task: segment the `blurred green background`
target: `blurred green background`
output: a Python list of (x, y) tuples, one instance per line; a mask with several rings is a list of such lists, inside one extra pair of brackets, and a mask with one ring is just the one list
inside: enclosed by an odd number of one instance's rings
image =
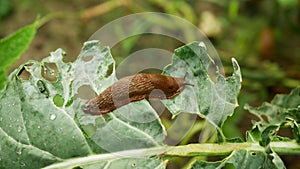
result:
[[(64, 49), (67, 53), (66, 61), (74, 61), (80, 52), (83, 42), (87, 41), (92, 34), (102, 26), (125, 15), (141, 12), (162, 12), (182, 17), (197, 26), (210, 39), (217, 51), (224, 67), (225, 73), (229, 75), (232, 71), (231, 57), (235, 57), (240, 65), (243, 77), (242, 87), (239, 99), (239, 105), (234, 116), (228, 120), (224, 127), (225, 134), (229, 137), (243, 137), (246, 130), (251, 130), (251, 120), (255, 118), (243, 110), (245, 102), (257, 107), (264, 101), (270, 101), (277, 93), (289, 93), (291, 89), (300, 85), (300, 0), (230, 0), (226, 1), (210, 0), (189, 0), (185, 1), (179, 0), (151, 0), (147, 1), (129, 0), (115, 0), (111, 1), (91, 0), (67, 0), (63, 1), (57, 0), (48, 1), (44, 0), (0, 0), (0, 39), (22, 27), (33, 22), (39, 16), (54, 15), (52, 19), (41, 27), (29, 48), (15, 64), (11, 67), (10, 72), (28, 59), (40, 60), (49, 55), (50, 52), (60, 48)], [(112, 54), (118, 63), (129, 54), (137, 50), (147, 47), (156, 47), (172, 51), (183, 44), (171, 38), (163, 37), (158, 41), (155, 36), (131, 37), (121, 42), (112, 48)], [(297, 157), (282, 156), (287, 168), (300, 168), (299, 161), (297, 165)], [(183, 165), (184, 161), (176, 161), (169, 167), (172, 168), (176, 165)], [(195, 132), (195, 138), (191, 137), (188, 142), (196, 142), (199, 133)], [(282, 131), (283, 135), (290, 136), (291, 131)]]

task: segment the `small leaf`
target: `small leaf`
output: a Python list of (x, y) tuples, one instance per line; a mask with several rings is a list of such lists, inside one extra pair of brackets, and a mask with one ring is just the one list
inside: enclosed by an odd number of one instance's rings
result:
[(36, 33), (38, 26), (38, 21), (34, 22), (34, 23), (24, 27), (13, 34), (5, 38), (0, 40), (0, 89), (2, 89), (6, 81), (6, 74), (5, 74), (7, 70), (21, 55), (28, 47)]
[(273, 135), (277, 134), (275, 133), (278, 132), (279, 128), (279, 126), (275, 125), (270, 125), (267, 127), (262, 131), (260, 143), (261, 146), (267, 146), (271, 141), (271, 136), (273, 139)]
[(239, 151), (235, 151), (230, 155), (226, 158), (224, 160), (215, 162), (197, 161), (191, 166), (191, 169), (208, 169), (219, 168), (223, 168), (226, 166), (232, 166), (237, 169), (240, 168), (255, 169), (259, 168), (266, 169), (272, 168), (273, 169), (280, 169), (285, 168), (284, 164), (278, 156), (274, 153), (270, 155), (262, 151), (246, 150), (237, 150)]
[(277, 137), (277, 133), (279, 129), (283, 126), (292, 128), (292, 131), (294, 135), (294, 139), (300, 144), (300, 132), (299, 128), (300, 114), (300, 87), (292, 90), (290, 94), (286, 95), (276, 95), (270, 104), (266, 102), (262, 104), (262, 106), (255, 108), (245, 104), (245, 109), (250, 111), (250, 112), (258, 117), (261, 121), (256, 122), (254, 126), (260, 130), (261, 136), (261, 141), (262, 145), (266, 146), (272, 139)]
[(163, 101), (166, 107), (170, 110), (172, 114), (176, 115), (182, 112), (187, 112), (200, 115), (200, 116), (204, 117), (219, 129), (227, 118), (227, 117), (232, 115), (234, 110), (238, 105), (236, 99), (241, 86), (241, 76), (240, 69), (236, 60), (232, 59), (234, 70), (234, 72), (232, 76), (226, 78), (217, 71), (216, 74), (216, 82), (212, 81), (213, 77), (210, 76), (209, 71), (212, 66), (216, 71), (218, 68), (215, 64), (212, 58), (208, 55), (205, 47), (203, 47), (202, 42), (193, 42), (193, 43), (186, 45), (175, 50), (173, 57), (172, 64), (165, 67), (163, 74), (170, 75), (177, 77), (183, 77), (187, 72), (188, 74), (186, 81), (189, 83), (194, 84), (194, 87), (190, 86), (186, 86), (186, 89), (179, 95), (173, 99)]
[(251, 131), (247, 131), (246, 134), (246, 138), (247, 142), (259, 142), (261, 139), (261, 132), (259, 130), (258, 126), (255, 126)]

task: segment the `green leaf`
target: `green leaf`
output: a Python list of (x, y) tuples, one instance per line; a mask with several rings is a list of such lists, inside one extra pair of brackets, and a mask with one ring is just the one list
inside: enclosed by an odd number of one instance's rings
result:
[[(61, 159), (77, 156), (84, 156), (90, 154), (90, 149), (81, 131), (66, 110), (58, 108), (53, 102), (52, 98), (48, 97), (41, 93), (36, 83), (39, 80), (44, 80), (45, 84), (49, 85), (49, 89), (51, 84), (45, 81), (40, 75), (36, 74), (39, 69), (40, 64), (36, 62), (31, 62), (32, 66), (26, 66), (26, 68), (32, 75), (29, 81), (22, 81), (17, 75), (19, 70), (15, 71), (9, 78), (9, 82), (6, 86), (4, 91), (1, 95), (0, 109), (1, 147), (0, 155), (1, 159), (1, 167), (14, 168), (39, 168), (56, 161), (61, 161)], [(58, 92), (53, 87), (52, 93)]]
[(0, 40), (0, 89), (2, 89), (3, 88), (6, 81), (6, 72), (9, 67), (15, 62), (28, 47), (32, 40), (35, 35), (36, 31), (38, 27), (38, 21), (34, 22), (34, 23), (24, 27), (13, 34), (5, 38)]
[(285, 168), (284, 164), (281, 160), (276, 154), (272, 154), (270, 155), (262, 151), (246, 150), (239, 150), (238, 151), (234, 151), (231, 155), (224, 159), (225, 160), (215, 162), (197, 161), (190, 167), (193, 169), (211, 169), (228, 167), (230, 166), (236, 169), (243, 168), (251, 169), (255, 169), (259, 168), (266, 169), (272, 168), (273, 169), (281, 169)]
[(300, 144), (300, 132), (299, 128), (300, 114), (300, 87), (292, 90), (290, 94), (286, 95), (280, 94), (282, 95), (276, 95), (270, 104), (266, 102), (262, 104), (262, 106), (255, 108), (245, 104), (245, 109), (251, 111), (249, 112), (257, 116), (260, 120), (254, 124), (255, 130), (258, 129), (261, 134), (261, 138), (260, 142), (261, 142), (263, 146), (266, 146), (272, 139), (277, 137), (278, 130), (282, 127), (288, 127), (292, 128), (292, 131), (294, 135), (294, 139)]
[(200, 161), (196, 161), (192, 164), (191, 169), (215, 169), (219, 167), (222, 163), (220, 162), (210, 162)]
[(206, 49), (202, 44), (202, 42), (193, 42), (193, 43), (186, 45), (175, 50), (173, 57), (172, 64), (165, 68), (163, 74), (170, 75), (177, 77), (183, 77), (187, 73), (186, 81), (194, 85), (194, 87), (190, 86), (186, 86), (186, 89), (179, 95), (173, 99), (165, 100), (163, 102), (168, 109), (175, 115), (179, 114), (181, 112), (187, 112), (200, 115), (200, 116), (204, 117), (219, 129), (227, 118), (233, 114), (234, 109), (238, 106), (237, 101), (237, 96), (241, 86), (241, 76), (240, 69), (237, 62), (233, 59), (232, 60), (234, 72), (232, 76), (226, 78), (218, 72), (213, 72), (216, 76), (216, 82), (213, 81), (214, 77), (212, 76), (210, 71), (211, 69), (218, 70), (218, 68), (211, 57), (207, 53)]
[[(165, 136), (165, 131), (156, 113), (145, 99), (144, 100), (127, 105), (105, 116), (94, 116), (83, 113), (81, 106), (87, 101), (78, 97), (79, 88), (86, 85), (90, 86), (96, 93), (99, 93), (116, 81), (114, 63), (108, 47), (100, 48), (100, 43), (96, 41), (91, 41), (85, 43), (81, 53), (78, 58), (74, 63), (64, 63), (63, 58), (65, 54), (64, 50), (59, 49), (51, 53), (51, 55), (40, 62), (34, 61), (28, 61), (22, 65), (10, 75), (7, 84), (0, 94), (0, 135), (1, 139), (0, 146), (0, 168), (40, 168), (55, 162), (65, 162), (65, 160), (70, 158), (90, 155), (94, 153), (101, 153), (133, 149), (161, 146)], [(56, 81), (48, 81), (44, 76), (45, 72), (49, 72), (50, 75), (56, 76)], [(26, 71), (31, 75), (28, 80), (22, 79), (18, 76), (24, 71)], [(131, 162), (134, 159), (122, 159), (122, 164)], [(56, 68), (52, 69), (45, 65), (49, 63), (55, 64)], [(113, 70), (111, 75), (107, 74), (112, 66)], [(87, 57), (93, 57), (87, 62)], [(145, 161), (150, 159), (145, 157)], [(87, 168), (93, 168), (92, 165)]]
[(246, 134), (246, 138), (247, 142), (259, 142), (261, 139), (261, 132), (259, 130), (258, 126), (255, 126), (251, 131), (247, 131)]

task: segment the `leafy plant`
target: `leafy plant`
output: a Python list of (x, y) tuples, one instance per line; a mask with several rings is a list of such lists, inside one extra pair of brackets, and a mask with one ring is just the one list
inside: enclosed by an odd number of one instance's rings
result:
[[(248, 168), (284, 168), (284, 164), (277, 154), (300, 154), (299, 138), (300, 88), (294, 89), (290, 95), (278, 96), (270, 103), (266, 103), (261, 107), (256, 109), (249, 106), (245, 108), (260, 117), (260, 121), (254, 123), (253, 129), (247, 133), (246, 140), (226, 138), (222, 132), (222, 126), (227, 117), (233, 114), (234, 108), (238, 105), (236, 99), (241, 86), (241, 75), (239, 66), (236, 60), (232, 60), (234, 71), (232, 75), (226, 78), (217, 71), (215, 82), (208, 72), (211, 67), (217, 68), (201, 42), (193, 42), (175, 50), (171, 64), (165, 67), (163, 74), (181, 77), (188, 71), (187, 81), (194, 84), (194, 87), (188, 87), (179, 95), (173, 99), (161, 101), (175, 117), (182, 112), (196, 114), (206, 119), (216, 128), (218, 135), (218, 143), (191, 144), (178, 146), (169, 146), (164, 144), (166, 130), (155, 111), (146, 100), (131, 103), (105, 115), (94, 116), (83, 113), (81, 107), (86, 101), (79, 97), (79, 88), (88, 85), (97, 95), (117, 80), (115, 74), (115, 64), (108, 47), (100, 48), (99, 41), (90, 41), (85, 43), (77, 60), (73, 63), (64, 63), (62, 58), (66, 55), (63, 50), (59, 49), (40, 62), (34, 61), (28, 61), (11, 73), (5, 86), (0, 95), (0, 168), (133, 168), (165, 168), (165, 162), (173, 157), (226, 156), (222, 161), (211, 162), (194, 160), (188, 168), (220, 168), (230, 166), (237, 168), (244, 165)], [(278, 129), (287, 126), (293, 130), (294, 138), (286, 138), (278, 136)], [(29, 79), (23, 79), (19, 76), (25, 71), (30, 74)], [(55, 69), (48, 67), (50, 63), (55, 65)], [(55, 80), (50, 80), (52, 76)]]
[(6, 79), (6, 72), (9, 67), (15, 62), (28, 47), (32, 40), (35, 35), (37, 29), (39, 25), (38, 26), (38, 21), (37, 21), (32, 24), (28, 25), (6, 38), (0, 40), (0, 89), (2, 89), (5, 83)]

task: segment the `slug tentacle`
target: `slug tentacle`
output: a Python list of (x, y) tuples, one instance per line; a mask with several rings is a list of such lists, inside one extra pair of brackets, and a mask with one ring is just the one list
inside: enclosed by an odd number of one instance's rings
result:
[(165, 99), (169, 99), (174, 97), (181, 93), (185, 88), (186, 85), (195, 86), (192, 84), (190, 84), (185, 81), (187, 74), (182, 78), (178, 78), (156, 74), (136, 74), (136, 75), (124, 77), (109, 87), (96, 97), (88, 101), (84, 104), (82, 108), (85, 113), (96, 115), (109, 113), (114, 110), (131, 102), (138, 101), (144, 99), (149, 99), (150, 94), (152, 98)]

